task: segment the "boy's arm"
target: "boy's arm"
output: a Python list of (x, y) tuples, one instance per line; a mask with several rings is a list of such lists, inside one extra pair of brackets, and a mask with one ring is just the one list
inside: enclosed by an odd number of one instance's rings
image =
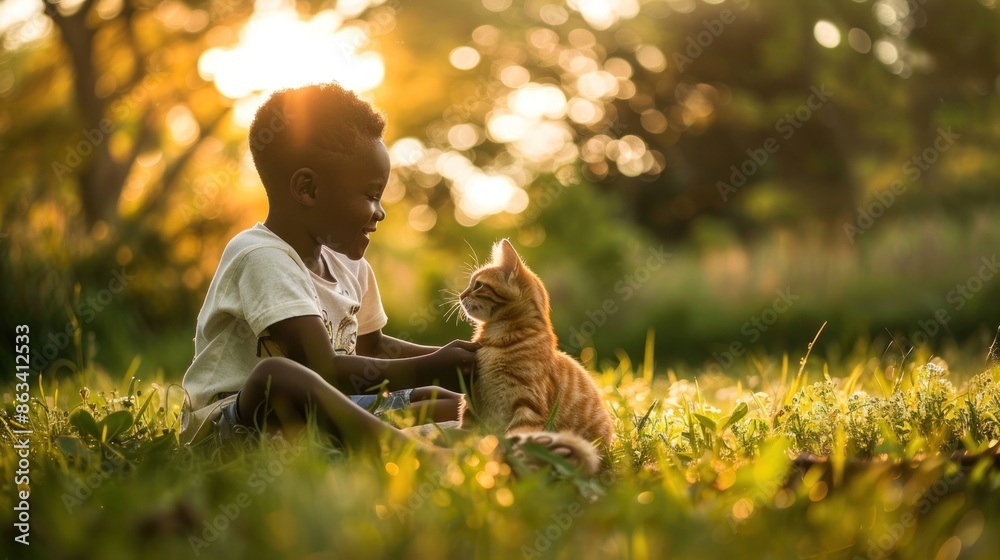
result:
[(422, 356), (433, 353), (441, 347), (420, 345), (383, 334), (381, 329), (358, 337), (356, 350), (359, 355), (382, 358), (406, 358)]
[[(470, 370), (475, 362), (475, 349), (479, 346), (469, 342), (457, 341), (435, 351), (432, 347), (413, 347), (430, 349), (431, 353), (399, 359), (388, 359), (380, 357), (337, 355), (329, 341), (329, 336), (319, 316), (291, 317), (267, 327), (270, 337), (286, 357), (310, 368), (338, 389), (347, 394), (357, 394), (386, 380), (390, 382), (389, 389), (394, 390), (432, 385), (439, 385), (450, 390), (461, 391), (457, 372)], [(371, 344), (371, 338), (365, 344)]]

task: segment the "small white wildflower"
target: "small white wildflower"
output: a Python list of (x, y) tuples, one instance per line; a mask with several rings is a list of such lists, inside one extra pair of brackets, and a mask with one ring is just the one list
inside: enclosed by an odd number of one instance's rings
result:
[(940, 376), (945, 374), (946, 372), (945, 368), (938, 364), (933, 362), (927, 362), (923, 367), (924, 371), (930, 374)]

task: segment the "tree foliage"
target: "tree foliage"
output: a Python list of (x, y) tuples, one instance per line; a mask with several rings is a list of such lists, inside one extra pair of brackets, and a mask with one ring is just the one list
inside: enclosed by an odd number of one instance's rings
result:
[[(991, 2), (908, 1), (659, 0), (608, 2), (501, 0), (457, 4), (435, 1), (244, 3), (221, 0), (39, 2), (37, 13), (2, 28), (0, 139), (3, 273), (20, 281), (3, 285), (5, 324), (30, 319), (44, 332), (96, 331), (101, 344), (131, 356), (136, 344), (156, 342), (174, 368), (185, 362), (194, 315), (228, 235), (263, 217), (264, 199), (247, 157), (244, 99), (230, 99), (204, 70), (204, 52), (237, 44), (254, 9), (295, 8), (301, 19), (325, 17), (359, 38), (351, 48), (378, 54), (386, 69), (381, 86), (366, 94), (390, 115), (389, 144), (395, 171), (387, 193), (392, 237), (373, 258), (382, 270), (412, 269), (386, 297), (403, 316), (397, 327), (425, 336), (463, 333), (438, 321), (432, 332), (420, 332), (408, 306), (414, 295), (433, 302), (441, 285), (459, 284), (466, 242), (476, 250), (500, 235), (513, 236), (558, 292), (581, 304), (556, 308), (563, 336), (639, 265), (646, 248), (664, 242), (694, 246), (688, 279), (706, 271), (697, 252), (712, 249), (746, 260), (733, 246), (787, 239), (819, 239), (850, 266), (898, 252), (891, 233), (924, 222), (921, 238), (940, 240), (935, 256), (963, 251), (942, 267), (986, 254), (990, 242), (964, 242), (998, 203), (993, 184), (1000, 172), (990, 153), (997, 139), (998, 13)], [(693, 332), (679, 307), (662, 299), (645, 303), (629, 338), (652, 326), (680, 336)], [(876, 236), (846, 233), (870, 208), (887, 214), (886, 199), (894, 217)], [(99, 303), (116, 270), (125, 267), (135, 279), (109, 306)], [(344, 52), (301, 52), (298, 58), (318, 64)], [(944, 130), (957, 137), (952, 148), (929, 152)], [(956, 331), (965, 334), (993, 308), (985, 307)], [(835, 304), (814, 310), (820, 321), (840, 312)], [(874, 325), (908, 324), (885, 312)], [(906, 302), (927, 300), (927, 286)], [(74, 346), (57, 344), (61, 356)]]

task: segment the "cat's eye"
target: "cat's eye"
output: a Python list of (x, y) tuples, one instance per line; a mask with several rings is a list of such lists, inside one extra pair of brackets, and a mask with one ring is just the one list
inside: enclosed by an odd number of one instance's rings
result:
[(473, 285), (473, 290), (477, 290), (481, 288), (484, 285), (483, 282), (477, 280)]

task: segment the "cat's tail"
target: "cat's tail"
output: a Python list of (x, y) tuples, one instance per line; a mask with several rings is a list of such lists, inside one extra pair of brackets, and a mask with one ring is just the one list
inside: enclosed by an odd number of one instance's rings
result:
[(567, 464), (581, 474), (588, 477), (596, 475), (600, 471), (602, 459), (599, 451), (594, 445), (578, 435), (568, 432), (526, 431), (520, 431), (516, 433), (508, 433), (507, 438), (510, 456), (530, 469), (534, 470), (547, 466), (556, 466), (560, 463)]

